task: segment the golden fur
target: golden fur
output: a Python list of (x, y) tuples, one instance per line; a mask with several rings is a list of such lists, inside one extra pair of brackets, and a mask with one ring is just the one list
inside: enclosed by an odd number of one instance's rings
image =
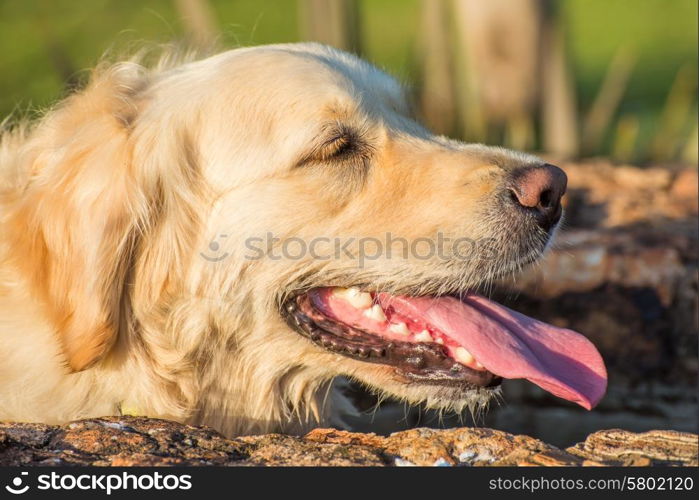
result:
[[(32, 125), (22, 124), (3, 134), (0, 146), (0, 420), (56, 422), (133, 411), (150, 416), (210, 425), (229, 435), (273, 431), (296, 432), (325, 419), (329, 407), (322, 402), (333, 377), (347, 375), (385, 394), (434, 407), (458, 409), (483, 402), (484, 394), (397, 381), (391, 368), (342, 357), (310, 343), (284, 324), (278, 306), (292, 292), (310, 286), (358, 284), (405, 293), (451, 293), (484, 283), (505, 272), (513, 272), (528, 258), (523, 249), (542, 251), (535, 236), (522, 235), (519, 241), (493, 210), (496, 191), (507, 170), (539, 160), (496, 148), (464, 144), (431, 134), (411, 119), (401, 87), (384, 73), (348, 54), (313, 43), (238, 49), (198, 61), (149, 68), (133, 61), (97, 68), (85, 89), (72, 95)], [(494, 240), (498, 254), (492, 262), (453, 263), (409, 258), (376, 258), (360, 269), (352, 259), (245, 259), (242, 254), (245, 238), (271, 233), (282, 237), (377, 236), (390, 232), (409, 241), (434, 237), (435, 232)], [(360, 136), (363, 149), (339, 160), (326, 150), (326, 135), (338, 127), (348, 127)], [(225, 233), (228, 258), (214, 263), (200, 256), (211, 240)]]

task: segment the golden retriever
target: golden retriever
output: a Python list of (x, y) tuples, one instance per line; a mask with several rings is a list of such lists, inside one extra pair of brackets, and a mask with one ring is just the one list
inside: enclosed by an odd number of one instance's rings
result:
[(356, 57), (322, 45), (307, 43), (236, 49), (202, 60), (150, 66), (131, 61), (98, 68), (85, 88), (71, 96), (33, 124), (20, 124), (3, 133), (0, 151), (0, 420), (63, 422), (85, 417), (131, 413), (212, 426), (228, 435), (274, 431), (297, 432), (326, 421), (332, 405), (323, 403), (332, 378), (342, 374), (386, 395), (434, 408), (460, 410), (482, 406), (496, 393), (502, 378), (527, 378), (552, 393), (590, 408), (600, 400), (606, 388), (606, 372), (599, 354), (583, 336), (524, 317), (477, 295), (496, 279), (508, 276), (541, 257), (559, 223), (566, 178), (562, 171), (533, 156), (435, 136), (412, 119), (404, 91), (394, 79)]

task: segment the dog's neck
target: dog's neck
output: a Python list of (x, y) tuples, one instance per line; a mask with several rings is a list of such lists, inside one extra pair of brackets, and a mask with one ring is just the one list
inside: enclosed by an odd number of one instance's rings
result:
[[(106, 363), (118, 361), (128, 365), (127, 356), (148, 359), (146, 376), (160, 387), (157, 391), (147, 390), (136, 393), (118, 402), (122, 412), (167, 418), (214, 427), (227, 435), (251, 434), (272, 432), (301, 433), (327, 420), (332, 405), (328, 402), (328, 392), (332, 381), (325, 369), (313, 368), (299, 364), (300, 357), (290, 356), (297, 343), (284, 324), (279, 323), (273, 310), (267, 315), (255, 314), (254, 309), (261, 307), (242, 298), (236, 300), (204, 299), (200, 296), (176, 301), (159, 309), (159, 314), (149, 314), (135, 320), (129, 331), (122, 335)], [(251, 318), (268, 317), (268, 324), (255, 324)], [(153, 399), (153, 392), (161, 395), (161, 399)], [(288, 342), (289, 349), (277, 347)]]

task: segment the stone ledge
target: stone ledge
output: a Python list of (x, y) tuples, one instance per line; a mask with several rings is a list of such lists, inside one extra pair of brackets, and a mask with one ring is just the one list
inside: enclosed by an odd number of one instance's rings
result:
[(604, 430), (589, 435), (585, 441), (565, 449), (558, 448), (531, 437), (484, 428), (459, 428), (440, 430), (421, 428), (395, 433), (387, 437), (327, 429), (316, 429), (302, 437), (273, 434), (227, 439), (212, 429), (185, 425), (163, 420), (134, 417), (107, 417), (77, 421), (60, 426), (20, 423), (0, 423), (0, 466), (47, 466), (70, 465), (125, 466), (221, 465), (226, 466), (383, 466), (406, 465), (429, 466), (627, 466), (697, 466), (699, 435), (670, 431), (654, 431), (636, 433), (620, 430)]

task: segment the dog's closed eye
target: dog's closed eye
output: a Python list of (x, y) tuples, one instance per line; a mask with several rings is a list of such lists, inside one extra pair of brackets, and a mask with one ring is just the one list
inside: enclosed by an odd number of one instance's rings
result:
[(342, 125), (333, 128), (329, 133), (325, 134), (324, 138), (298, 163), (298, 166), (321, 162), (353, 162), (358, 161), (362, 165), (370, 155), (372, 148), (364, 139), (358, 131), (346, 126)]
[(342, 131), (340, 134), (333, 137), (322, 145), (319, 152), (322, 159), (325, 160), (335, 158), (339, 158), (347, 156), (357, 152), (359, 144), (354, 134), (350, 131)]

